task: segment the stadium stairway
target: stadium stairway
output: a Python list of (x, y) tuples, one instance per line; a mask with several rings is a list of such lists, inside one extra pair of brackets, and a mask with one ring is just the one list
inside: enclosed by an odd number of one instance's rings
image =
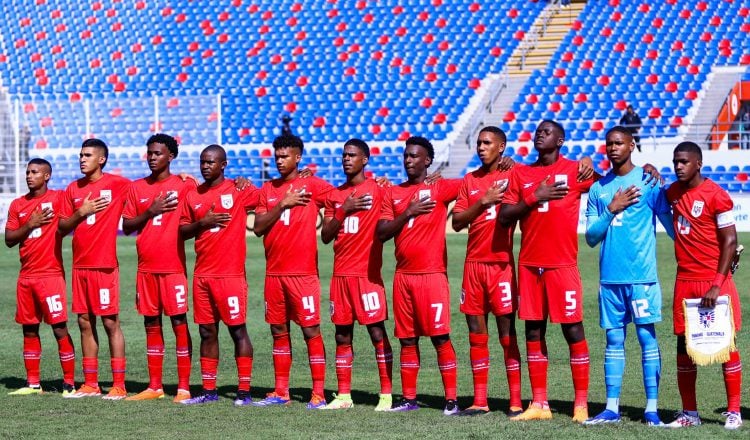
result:
[[(449, 161), (441, 171), (443, 176), (450, 178), (463, 176), (468, 169), (468, 165), (475, 155), (475, 139), (482, 127), (490, 125), (500, 126), (503, 122), (502, 115), (507, 114), (516, 98), (520, 94), (533, 71), (545, 68), (564, 37), (569, 33), (572, 23), (574, 23), (585, 6), (585, 1), (563, 7), (555, 3), (549, 3), (539, 15), (512, 54), (506, 67), (508, 75), (504, 76), (506, 82), (499, 93), (492, 93), (473, 109), (469, 106), (465, 112), (474, 112), (469, 115), (462, 115), (455, 126), (457, 134), (451, 143)], [(524, 48), (528, 48), (525, 61), (522, 59)], [(461, 120), (468, 121), (461, 126)]]
[[(572, 23), (574, 23), (585, 6), (585, 2), (572, 3), (567, 7), (562, 7), (556, 4), (550, 4), (536, 19), (531, 29), (514, 51), (508, 63), (509, 74), (528, 77), (535, 70), (542, 69), (546, 67), (564, 38), (569, 32)], [(524, 60), (524, 51), (526, 55)]]
[(693, 107), (689, 112), (685, 122), (695, 128), (685, 134), (685, 141), (692, 141), (702, 145), (706, 142), (706, 138), (718, 114), (725, 102), (731, 89), (737, 82), (738, 76), (746, 70), (746, 66), (714, 66), (703, 85), (698, 97), (696, 101), (700, 100)]
[(527, 76), (512, 76), (507, 78), (505, 86), (500, 93), (489, 97), (478, 106), (475, 113), (469, 119), (476, 122), (463, 125), (455, 139), (451, 144), (448, 164), (440, 171), (443, 176), (449, 178), (456, 178), (464, 176), (466, 166), (476, 155), (475, 151), (476, 138), (482, 127), (490, 125), (500, 126), (502, 122), (502, 116), (509, 110), (515, 99), (523, 88), (528, 78)]

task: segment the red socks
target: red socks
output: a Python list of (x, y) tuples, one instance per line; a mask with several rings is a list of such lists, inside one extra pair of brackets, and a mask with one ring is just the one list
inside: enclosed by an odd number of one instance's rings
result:
[(677, 353), (677, 381), (682, 403), (682, 409), (686, 411), (697, 411), (696, 392), (697, 369), (695, 365), (687, 354), (681, 354)]
[(324, 343), (322, 337), (319, 333), (318, 335), (307, 340), (306, 341), (308, 352), (308, 357), (313, 384), (312, 393), (320, 396), (324, 396), (324, 390), (326, 366), (326, 357)]
[(338, 383), (338, 394), (350, 394), (351, 390), (351, 381), (352, 373), (351, 373), (353, 358), (352, 345), (337, 345), (336, 350), (336, 366), (335, 366)]
[(456, 354), (452, 343), (449, 339), (448, 341), (436, 347), (438, 365), (442, 378), (446, 400), (457, 400), (457, 363)]
[(24, 363), (27, 375), (27, 381), (28, 385), (40, 386), (40, 370), (41, 348), (41, 342), (39, 336), (33, 337), (24, 337), (23, 342), (23, 351)]
[(275, 393), (281, 396), (288, 396), (289, 392), (289, 378), (292, 361), (291, 345), (291, 341), (288, 333), (273, 335), (273, 358), (275, 378)]
[(504, 356), (509, 392), (510, 407), (522, 407), (521, 392), (520, 354), (516, 336), (500, 337), (500, 343), (503, 348)]
[(217, 371), (219, 360), (212, 358), (201, 357), (200, 359), (201, 367), (202, 381), (203, 391), (209, 391), (216, 390), (216, 383)]
[(75, 363), (75, 350), (71, 336), (69, 334), (65, 337), (57, 340), (59, 357), (61, 366), (63, 373), (63, 381), (65, 384), (74, 385)]
[(543, 341), (526, 341), (529, 377), (533, 397), (531, 402), (537, 403), (543, 406), (547, 404), (547, 378), (548, 360), (545, 346), (543, 351)]
[(469, 333), (470, 351), (470, 357), (474, 388), (474, 397), (473, 406), (484, 407), (488, 407), (487, 396), (488, 373), (490, 366), (490, 354), (488, 344), (489, 337), (487, 334)]
[(147, 364), (149, 375), (149, 388), (155, 390), (162, 389), (162, 378), (164, 355), (164, 340), (161, 325), (150, 325), (145, 327), (146, 337)]
[(82, 357), (82, 368), (84, 376), (84, 381), (85, 385), (96, 388), (98, 387), (98, 358)]
[(570, 361), (570, 365), (575, 395), (574, 407), (587, 407), (587, 401), (589, 381), (589, 370), (590, 362), (587, 342), (585, 339), (575, 343), (569, 344)]
[(415, 345), (416, 346), (402, 346), (400, 354), (401, 374), (403, 397), (406, 399), (416, 399), (417, 381), (420, 365), (420, 358), (419, 347)]
[(190, 335), (189, 333), (187, 324), (181, 324), (173, 327), (176, 340), (176, 357), (178, 380), (178, 389), (185, 390), (189, 390), (190, 383), (191, 365), (192, 351)]
[(393, 360), (392, 349), (388, 339), (384, 339), (373, 344), (375, 349), (376, 359), (380, 380), (380, 394), (392, 394), (392, 372)]
[(727, 405), (727, 411), (732, 412), (740, 412), (740, 407), (742, 380), (742, 365), (739, 352), (735, 351), (730, 353), (730, 360), (723, 364), (723, 372), (728, 404)]
[(236, 362), (238, 375), (238, 391), (244, 391), (249, 392), (251, 383), (251, 378), (253, 358), (251, 357), (235, 357)]
[(126, 358), (112, 358), (110, 359), (113, 381), (113, 387), (117, 387), (125, 389), (126, 360)]

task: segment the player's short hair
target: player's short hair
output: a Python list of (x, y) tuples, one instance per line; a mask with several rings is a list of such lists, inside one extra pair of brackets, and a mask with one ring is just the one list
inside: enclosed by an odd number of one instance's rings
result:
[(303, 142), (300, 137), (296, 136), (292, 134), (282, 134), (274, 139), (272, 146), (274, 150), (285, 148), (297, 148), (300, 150), (300, 154), (302, 154), (304, 150), (304, 146)]
[(479, 133), (488, 132), (492, 133), (499, 137), (502, 143), (506, 143), (507, 139), (506, 133), (500, 128), (496, 126), (487, 126), (483, 128), (482, 128)]
[(167, 134), (162, 133), (158, 133), (149, 137), (146, 143), (147, 147), (154, 143), (160, 143), (165, 145), (176, 159), (178, 155), (178, 144), (177, 140), (173, 137)]
[(675, 148), (673, 152), (675, 154), (679, 152), (684, 152), (693, 153), (697, 155), (700, 161), (702, 158), (702, 149), (696, 143), (689, 141), (685, 141), (678, 144)]
[(546, 120), (541, 121), (539, 125), (540, 126), (543, 124), (548, 123), (554, 126), (555, 128), (559, 133), (564, 140), (565, 136), (565, 130), (561, 124), (553, 120), (548, 119), (544, 119)]
[(605, 139), (612, 133), (620, 133), (626, 136), (632, 140), (633, 139), (631, 131), (623, 126), (618, 125), (611, 128), (606, 132)]
[(224, 161), (226, 161), (226, 151), (221, 145), (215, 144), (211, 144), (206, 147), (202, 150), (201, 154), (205, 152), (216, 152), (220, 154), (223, 158)]
[(344, 145), (344, 147), (351, 145), (359, 149), (366, 157), (370, 158), (370, 150), (368, 144), (364, 141), (358, 138), (350, 138)]
[(50, 162), (42, 158), (33, 158), (28, 162), (27, 166), (30, 165), (42, 165), (48, 167), (51, 175), (52, 171), (52, 166)]
[(92, 147), (93, 148), (97, 148), (103, 151), (103, 153), (105, 160), (104, 164), (100, 167), (103, 169), (107, 163), (108, 159), (108, 147), (106, 143), (102, 140), (97, 138), (91, 138), (83, 141), (81, 147), (82, 148)]
[(405, 144), (406, 146), (411, 145), (417, 145), (422, 147), (427, 150), (428, 156), (431, 160), (434, 160), (434, 148), (430, 141), (424, 137), (418, 136), (411, 136), (406, 140)]

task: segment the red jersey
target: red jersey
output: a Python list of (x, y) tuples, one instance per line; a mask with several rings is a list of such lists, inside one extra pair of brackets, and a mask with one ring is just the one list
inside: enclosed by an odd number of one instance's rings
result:
[[(161, 214), (150, 219), (138, 234), (136, 241), (138, 260), (138, 270), (142, 272), (157, 273), (186, 273), (184, 240), (180, 239), (178, 231), (180, 215), (179, 209)], [(196, 190), (196, 183), (191, 179), (184, 180), (174, 174), (162, 181), (153, 181), (149, 178), (144, 178), (133, 182), (128, 193), (122, 218), (131, 219), (145, 213), (158, 195), (165, 197), (171, 192), (176, 193), (179, 203), (184, 200), (188, 192)]]
[(265, 183), (261, 188), (258, 206), (255, 214), (265, 214), (282, 201), (290, 187), (295, 191), (303, 189), (307, 192), (312, 194), (311, 202), (304, 206), (298, 206), (284, 210), (280, 217), (263, 238), (266, 260), (266, 275), (290, 275), (297, 276), (318, 274), (317, 265), (317, 233), (316, 229), (319, 211), (324, 205), (325, 200), (328, 194), (334, 187), (322, 179), (313, 176), (305, 178), (298, 177), (289, 181), (274, 179)]
[(399, 185), (388, 188), (385, 192), (381, 211), (380, 220), (393, 220), (405, 211), (412, 200), (428, 195), (431, 199), (436, 201), (436, 205), (432, 212), (411, 218), (405, 226), (395, 237), (396, 272), (421, 274), (434, 273), (445, 273), (447, 265), (447, 255), (445, 237), (446, 222), (449, 204), (456, 199), (462, 181), (458, 179), (441, 179), (432, 185), (428, 185), (424, 183), (412, 184), (405, 182)]
[(51, 222), (34, 229), (19, 245), (19, 252), (21, 264), (20, 277), (39, 277), (58, 276), (64, 274), (62, 255), (62, 236), (57, 232), (63, 191), (47, 190), (42, 196), (32, 197), (28, 194), (12, 201), (9, 207), (6, 229), (14, 232), (28, 222), (32, 213), (38, 209), (51, 208), (56, 215)]
[[(497, 204), (490, 207), (472, 221), (469, 227), (469, 233), (467, 247), (466, 261), (491, 263), (498, 262), (506, 263), (513, 260), (513, 233), (515, 225), (505, 228), (497, 220), (502, 204)], [(510, 172), (497, 170), (489, 173), (480, 168), (464, 176), (453, 211), (455, 214), (465, 211), (479, 201), (493, 184), (504, 186), (508, 184)]]
[(380, 279), (381, 275), (383, 243), (376, 237), (375, 230), (379, 219), (383, 196), (383, 191), (374, 179), (367, 179), (359, 185), (344, 184), (329, 193), (325, 203), (324, 218), (333, 218), (335, 213), (341, 206), (347, 197), (356, 191), (355, 198), (367, 194), (372, 195), (372, 205), (370, 209), (355, 212), (346, 217), (341, 224), (333, 245), (334, 253), (333, 275), (344, 276), (367, 276), (371, 278)]
[(72, 242), (73, 256), (73, 268), (108, 269), (118, 267), (116, 248), (117, 233), (128, 189), (131, 181), (123, 177), (107, 173), (104, 173), (100, 179), (95, 182), (91, 182), (86, 178), (81, 178), (69, 184), (65, 192), (61, 213), (61, 218), (68, 218), (80, 207), (87, 196), (93, 199), (100, 197), (106, 197), (110, 199), (110, 204), (103, 210), (89, 216), (78, 224), (75, 228)]
[(579, 214), (581, 194), (587, 192), (594, 182), (593, 178), (577, 183), (578, 163), (560, 156), (556, 162), (548, 166), (531, 166), (517, 165), (512, 169), (509, 185), (502, 203), (511, 205), (516, 204), (535, 191), (539, 184), (549, 176), (548, 185), (565, 180), (569, 188), (569, 192), (563, 199), (544, 202), (541, 201), (528, 212), (520, 221), (522, 236), (519, 258), (519, 265), (551, 268), (577, 266), (578, 240), (577, 229)]
[(231, 221), (224, 227), (217, 227), (201, 230), (195, 238), (195, 248), (196, 258), (194, 275), (203, 277), (214, 276), (245, 276), (246, 239), (247, 213), (257, 205), (259, 189), (251, 185), (240, 191), (236, 189), (234, 180), (226, 179), (216, 187), (209, 187), (205, 184), (198, 186), (196, 191), (188, 192), (181, 205), (179, 224), (186, 225), (191, 224), (203, 218), (213, 206), (215, 213), (229, 213), (232, 217)]
[(717, 272), (719, 262), (720, 252), (717, 230), (734, 225), (733, 202), (727, 192), (711, 180), (706, 179), (696, 188), (689, 189), (678, 182), (671, 185), (666, 192), (667, 198), (672, 207), (675, 236), (675, 254), (677, 262), (677, 278), (684, 280), (712, 280)]

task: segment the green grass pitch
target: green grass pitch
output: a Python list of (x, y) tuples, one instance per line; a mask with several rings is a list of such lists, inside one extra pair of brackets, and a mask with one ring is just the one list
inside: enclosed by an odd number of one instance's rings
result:
[[(364, 328), (355, 328), (353, 383), (354, 409), (339, 411), (307, 411), (304, 404), (309, 398), (310, 379), (304, 343), (299, 329), (292, 329), (294, 361), (291, 380), (293, 404), (287, 408), (234, 408), (231, 403), (237, 385), (232, 343), (226, 331), (222, 329), (218, 403), (199, 407), (185, 407), (171, 403), (171, 398), (146, 402), (110, 402), (99, 399), (66, 400), (59, 395), (60, 371), (55, 344), (48, 326), (42, 326), (42, 379), (46, 394), (26, 397), (7, 396), (7, 392), (24, 385), (21, 328), (13, 321), (15, 306), (15, 282), (18, 269), (17, 248), (0, 253), (0, 269), (4, 279), (0, 304), (0, 408), (1, 438), (250, 438), (498, 438), (612, 438), (706, 438), (720, 435), (746, 439), (749, 427), (733, 433), (724, 432), (721, 414), (726, 404), (720, 365), (699, 368), (698, 388), (699, 404), (704, 427), (669, 432), (647, 428), (640, 422), (644, 404), (639, 349), (632, 327), (627, 344), (627, 365), (621, 399), (624, 422), (616, 426), (582, 428), (571, 421), (572, 390), (567, 349), (558, 326), (550, 326), (548, 333), (549, 359), (549, 395), (554, 417), (552, 421), (519, 423), (509, 422), (503, 412), (509, 406), (502, 354), (494, 328), (491, 332), (490, 415), (471, 418), (444, 417), (442, 413), (443, 395), (435, 354), (428, 340), (422, 340), (422, 366), (419, 382), (420, 411), (407, 413), (374, 413), (373, 408), (377, 401), (378, 381), (373, 350)], [(255, 348), (252, 395), (256, 400), (274, 387), (270, 334), (263, 320), (262, 283), (264, 264), (261, 240), (249, 237), (247, 267), (249, 284), (248, 327)], [(126, 340), (128, 363), (127, 386), (130, 393), (142, 391), (148, 384), (143, 324), (133, 307), (136, 262), (134, 238), (121, 238), (118, 243), (121, 269), (122, 325)], [(663, 322), (657, 327), (663, 360), (659, 408), (662, 418), (667, 422), (680, 407), (675, 368), (675, 339), (671, 332), (671, 299), (675, 268), (671, 241), (661, 233), (658, 242), (659, 268), (664, 296)], [(598, 327), (597, 295), (598, 277), (598, 250), (588, 248), (581, 238), (579, 261), (585, 292), (585, 325), (591, 353), (590, 414), (602, 411), (605, 399), (603, 375), (604, 332)], [(472, 382), (468, 357), (469, 345), (464, 317), (457, 311), (466, 234), (448, 235), (449, 274), (453, 295), (452, 339), (459, 357), (459, 402), (462, 408), (471, 404)], [(331, 246), (320, 245), (323, 330), (328, 356), (326, 398), (336, 391), (333, 327), (327, 318), (327, 294), (332, 262)], [(166, 393), (174, 395), (176, 383), (174, 337), (167, 325), (164, 377)], [(745, 262), (735, 278), (745, 304), (744, 321), (749, 325), (747, 286), (750, 279), (750, 263)], [(106, 391), (111, 382), (106, 338), (101, 330), (102, 344), (100, 355), (100, 379)], [(195, 348), (192, 376), (193, 392), (199, 392), (200, 381), (197, 326), (190, 324)], [(383, 272), (389, 294), (393, 272), (393, 249), (391, 241), (386, 245)], [(81, 382), (79, 333), (73, 315), (68, 322), (77, 348), (77, 385)], [(523, 400), (530, 398), (523, 336), (519, 336), (523, 364)], [(399, 396), (398, 342), (394, 338), (394, 393)], [(743, 417), (750, 419), (748, 378), (743, 388)], [(748, 356), (748, 332), (739, 333), (738, 347)], [(69, 237), (64, 244), (66, 265), (71, 261)], [(740, 242), (750, 243), (750, 234), (740, 234)], [(192, 242), (188, 243), (190, 268), (193, 263)], [(523, 334), (523, 322), (516, 322), (519, 335)], [(393, 323), (389, 320), (387, 327), (392, 336)]]

